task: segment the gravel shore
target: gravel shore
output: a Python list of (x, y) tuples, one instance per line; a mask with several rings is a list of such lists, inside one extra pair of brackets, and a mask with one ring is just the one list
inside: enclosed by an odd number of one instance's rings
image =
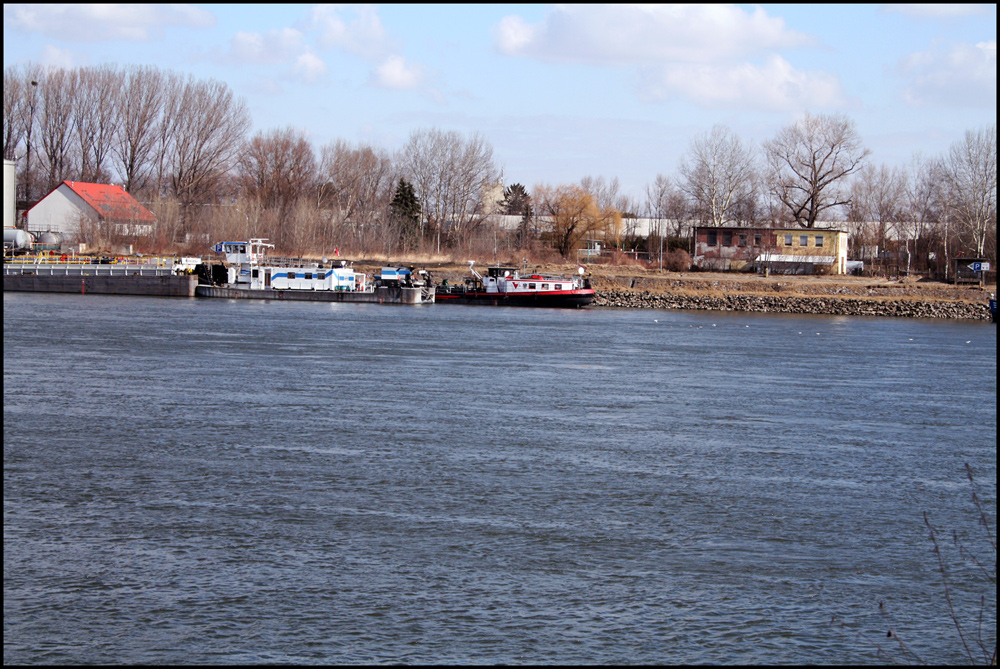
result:
[(956, 301), (928, 301), (893, 299), (835, 298), (831, 297), (771, 296), (748, 294), (730, 294), (719, 296), (676, 295), (654, 294), (648, 291), (598, 290), (593, 306), (604, 307), (665, 309), (679, 309), (775, 313), (930, 318), (989, 320), (990, 316), (988, 304)]
[(632, 308), (683, 309), (769, 313), (783, 313), (989, 320), (988, 294), (995, 291), (995, 286), (959, 286), (938, 282), (908, 280), (898, 281), (875, 278), (824, 276), (795, 276), (759, 277), (752, 275), (681, 273), (666, 276), (628, 275), (604, 273), (592, 279), (597, 295), (593, 306)]

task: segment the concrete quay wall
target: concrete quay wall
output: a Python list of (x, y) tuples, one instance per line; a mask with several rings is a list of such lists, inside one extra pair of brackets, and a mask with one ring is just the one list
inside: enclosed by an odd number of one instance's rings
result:
[(107, 294), (176, 297), (194, 297), (198, 281), (195, 275), (147, 276), (90, 276), (19, 274), (5, 274), (3, 278), (3, 291), (75, 293), (82, 294)]
[(592, 306), (632, 308), (704, 310), (770, 313), (932, 318), (991, 320), (988, 303), (912, 301), (908, 300), (873, 300), (819, 297), (786, 297), (744, 294), (733, 294), (720, 297), (653, 294), (647, 291), (638, 292), (626, 291), (598, 291)]

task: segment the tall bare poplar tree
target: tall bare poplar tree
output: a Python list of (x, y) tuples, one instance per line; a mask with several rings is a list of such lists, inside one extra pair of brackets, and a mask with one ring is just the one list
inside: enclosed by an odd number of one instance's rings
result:
[(166, 75), (152, 67), (144, 66), (134, 66), (125, 70), (116, 103), (119, 114), (119, 128), (114, 149), (117, 169), (124, 182), (123, 186), (126, 191), (134, 193), (145, 188), (154, 169), (158, 138), (156, 132), (162, 116)]
[(172, 191), (180, 202), (182, 210), (182, 230), (186, 231), (191, 221), (193, 205), (204, 204), (211, 200), (226, 174), (232, 168), (250, 124), (250, 117), (244, 100), (236, 98), (225, 84), (213, 80), (198, 81), (189, 76), (177, 101), (175, 113), (171, 113), (170, 147), (168, 151)]
[(953, 144), (944, 162), (946, 180), (949, 192), (950, 210), (970, 244), (977, 257), (985, 257), (987, 240), (993, 238), (992, 254), (995, 260), (997, 180), (996, 125), (979, 129), (966, 131), (964, 139)]
[(46, 175), (45, 191), (51, 189), (72, 176), (72, 126), (78, 88), (78, 72), (58, 69), (49, 69), (39, 83), (41, 102), (38, 124), (40, 155)]
[(724, 126), (715, 125), (710, 132), (693, 140), (686, 155), (679, 161), (678, 170), (681, 176), (679, 186), (691, 199), (701, 220), (711, 225), (721, 226), (738, 219), (737, 211), (740, 206), (746, 207), (746, 201), (754, 196), (754, 182), (757, 169), (754, 149), (743, 143), (737, 135)]
[(81, 68), (79, 72), (79, 85), (74, 122), (80, 167), (79, 180), (86, 182), (104, 182), (110, 180), (111, 176), (107, 165), (115, 143), (121, 116), (117, 104), (122, 84), (122, 73), (109, 66)]
[[(16, 68), (14, 76), (21, 81), (22, 101), (12, 109), (13, 117), (11, 121), (17, 127), (20, 134), (20, 143), (16, 143), (14, 147), (15, 155), (14, 159), (19, 161), (23, 158), (18, 167), (18, 187), (20, 191), (20, 199), (31, 201), (40, 196), (35, 164), (38, 156), (37, 141), (38, 118), (42, 102), (38, 87), (44, 73), (41, 67), (35, 64), (28, 64), (21, 68)], [(5, 86), (5, 97), (7, 92)]]
[(19, 148), (23, 140), (25, 133), (20, 118), (25, 100), (25, 88), (27, 84), (17, 71), (12, 68), (5, 68), (4, 73), (3, 96), (4, 100), (3, 115), (3, 157), (7, 160), (17, 160)]
[(815, 115), (807, 114), (799, 121), (780, 130), (772, 140), (763, 143), (769, 169), (769, 187), (791, 219), (802, 227), (813, 228), (820, 215), (832, 208), (848, 204), (850, 199), (841, 187), (843, 179), (860, 168), (870, 151), (864, 147), (852, 121), (843, 115)]

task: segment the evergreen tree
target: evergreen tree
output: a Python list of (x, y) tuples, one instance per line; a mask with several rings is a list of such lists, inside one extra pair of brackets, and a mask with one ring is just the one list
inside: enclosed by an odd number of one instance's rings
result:
[(406, 240), (415, 240), (419, 237), (421, 205), (415, 193), (413, 185), (404, 179), (400, 180), (390, 205), (393, 216), (401, 223), (401, 237)]
[(505, 189), (504, 199), (501, 205), (501, 209), (505, 215), (524, 215), (530, 208), (530, 197), (523, 185), (519, 183), (515, 183)]

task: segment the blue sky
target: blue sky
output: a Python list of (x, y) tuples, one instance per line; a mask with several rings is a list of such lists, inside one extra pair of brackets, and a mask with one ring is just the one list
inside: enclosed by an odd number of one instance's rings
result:
[(316, 148), (339, 139), (397, 150), (414, 129), (431, 128), (481, 134), (491, 143), (507, 183), (564, 185), (588, 176), (620, 179), (623, 192), (638, 199), (657, 174), (671, 175), (693, 139), (721, 123), (748, 141), (761, 142), (803, 113), (844, 113), (854, 120), (876, 163), (905, 166), (915, 154), (940, 155), (967, 130), (996, 123), (996, 5), (571, 5), (4, 5), (4, 65), (26, 61), (69, 67), (107, 63), (142, 64), (224, 82), (248, 102), (256, 131), (290, 127), (305, 130)]

